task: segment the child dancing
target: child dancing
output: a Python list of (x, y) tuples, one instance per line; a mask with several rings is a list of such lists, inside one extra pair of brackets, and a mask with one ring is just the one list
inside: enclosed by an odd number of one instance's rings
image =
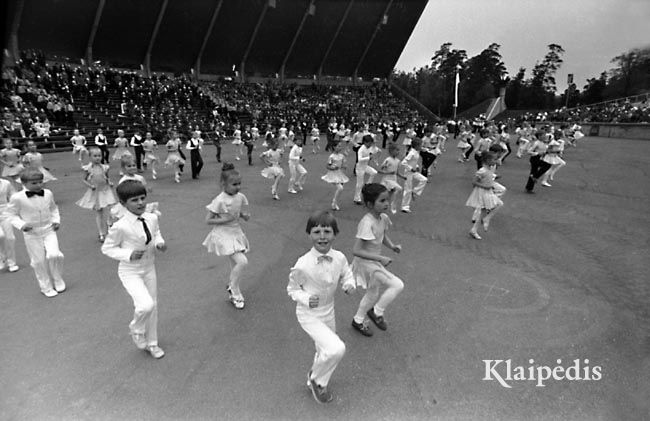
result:
[(61, 272), (64, 256), (60, 251), (56, 232), (60, 226), (60, 216), (58, 207), (54, 201), (51, 191), (43, 188), (43, 174), (38, 171), (30, 169), (21, 172), (21, 182), (25, 189), (12, 195), (7, 212), (9, 219), (14, 227), (23, 232), (26, 247), (30, 260), (30, 264), (34, 270), (42, 294), (49, 298), (53, 297), (66, 290), (66, 285), (61, 276)]
[(327, 166), (328, 172), (320, 178), (327, 183), (336, 185), (336, 187), (331, 205), (332, 210), (339, 210), (338, 202), (338, 198), (344, 187), (343, 185), (349, 181), (349, 178), (344, 174), (343, 169), (345, 169), (346, 158), (342, 151), (343, 145), (341, 141), (336, 141), (333, 145), (333, 151), (328, 159)]
[(219, 256), (228, 256), (231, 264), (231, 271), (227, 288), (230, 302), (238, 309), (243, 309), (245, 304), (240, 288), (242, 273), (248, 263), (245, 253), (249, 252), (249, 243), (239, 224), (240, 219), (247, 220), (251, 217), (247, 210), (248, 202), (246, 196), (240, 193), (241, 185), (241, 176), (231, 163), (224, 162), (221, 174), (221, 180), (222, 192), (206, 207), (208, 211), (206, 219), (206, 224), (215, 226), (202, 243), (210, 253), (214, 253)]
[(307, 175), (307, 171), (301, 163), (303, 161), (302, 154), (303, 146), (302, 148), (303, 143), (302, 139), (297, 138), (294, 145), (291, 149), (288, 157), (289, 161), (290, 179), (289, 181), (288, 192), (294, 194), (303, 189), (303, 186)]
[(280, 160), (284, 151), (278, 148), (278, 141), (270, 135), (266, 139), (269, 149), (261, 154), (260, 153), (260, 158), (264, 161), (267, 166), (261, 171), (261, 175), (266, 178), (273, 180), (273, 184), (271, 188), (271, 193), (274, 200), (279, 200), (279, 197), (277, 193), (279, 181), (285, 175), (283, 170), (280, 166)]
[(180, 150), (182, 142), (177, 136), (172, 136), (166, 144), (166, 149), (168, 154), (164, 164), (165, 167), (173, 167), (174, 171), (174, 179), (176, 183), (180, 183), (181, 171), (182, 166), (184, 165), (185, 161), (180, 154)]
[(344, 292), (349, 293), (355, 289), (354, 278), (344, 254), (331, 247), (339, 231), (336, 219), (330, 212), (318, 212), (311, 215), (307, 223), (306, 231), (313, 245), (310, 251), (300, 257), (291, 269), (287, 290), (288, 294), (296, 303), (296, 315), (299, 323), (305, 332), (314, 340), (316, 351), (311, 369), (308, 374), (307, 385), (318, 403), (329, 403), (333, 398), (328, 386), (331, 376), (345, 353), (345, 345), (336, 333), (334, 300), (337, 284), (341, 282)]
[(354, 198), (354, 202), (359, 205), (363, 204), (361, 196), (362, 196), (362, 189), (365, 183), (366, 183), (365, 176), (368, 175), (367, 183), (372, 183), (377, 172), (374, 168), (368, 165), (374, 150), (373, 146), (374, 142), (374, 137), (370, 134), (365, 134), (362, 139), (362, 144), (357, 153), (357, 162), (355, 168), (356, 178), (357, 176)]
[(428, 179), (419, 172), (419, 164), (420, 156), (419, 152), (421, 147), (421, 140), (417, 137), (412, 139), (411, 144), (411, 148), (401, 162), (401, 163), (406, 169), (406, 178), (403, 191), (401, 209), (402, 212), (407, 213), (411, 213), (410, 205), (412, 200), (417, 196), (421, 196), (425, 187)]
[(472, 220), (473, 224), (469, 234), (474, 239), (481, 240), (482, 238), (478, 233), (478, 229), (481, 223), (485, 231), (488, 230), (491, 219), (497, 211), (503, 204), (500, 198), (505, 192), (506, 188), (495, 181), (496, 176), (494, 172), (497, 160), (497, 156), (490, 152), (485, 154), (482, 163), (482, 168), (477, 171), (474, 176), (473, 183), (474, 187), (466, 202), (466, 205), (475, 209)]
[(158, 346), (157, 323), (157, 280), (154, 262), (155, 250), (165, 251), (167, 247), (160, 232), (158, 218), (155, 214), (146, 212), (146, 189), (142, 183), (134, 180), (128, 180), (118, 185), (116, 190), (121, 204), (126, 210), (125, 215), (113, 224), (101, 249), (103, 254), (120, 262), (118, 268), (118, 275), (124, 287), (132, 298), (134, 307), (134, 314), (129, 326), (132, 339), (138, 349), (145, 350), (155, 359), (162, 358), (166, 353)]
[[(387, 330), (387, 324), (384, 318), (384, 313), (389, 304), (401, 293), (404, 287), (403, 281), (385, 268), (393, 261), (380, 253), (383, 244), (396, 253), (401, 252), (401, 245), (394, 244), (385, 233), (392, 224), (386, 212), (389, 207), (389, 194), (386, 188), (382, 184), (372, 183), (364, 186), (362, 192), (364, 203), (368, 211), (358, 224), (355, 243), (353, 247), (354, 258), (352, 262), (352, 269), (357, 285), (367, 289), (361, 301), (352, 322), (352, 327), (365, 336), (372, 336), (373, 332), (367, 322), (366, 316), (370, 318), (380, 330)], [(381, 295), (379, 291), (382, 286), (386, 288)]]
[(383, 174), (380, 184), (384, 185), (389, 190), (390, 210), (393, 215), (397, 212), (397, 197), (403, 190), (397, 180), (398, 169), (400, 164), (398, 157), (400, 149), (396, 141), (388, 144), (388, 151), (389, 155), (380, 166), (379, 173)]
[(89, 150), (91, 162), (83, 167), (85, 174), (83, 182), (88, 188), (84, 195), (75, 203), (80, 207), (96, 211), (96, 221), (98, 232), (98, 237), (100, 242), (104, 241), (107, 233), (109, 212), (110, 207), (117, 202), (112, 189), (113, 185), (109, 178), (109, 165), (105, 164), (101, 164), (102, 155), (100, 149), (93, 147)]

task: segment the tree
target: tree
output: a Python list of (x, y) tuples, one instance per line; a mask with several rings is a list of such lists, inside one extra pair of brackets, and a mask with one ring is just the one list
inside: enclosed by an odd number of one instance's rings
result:
[(516, 76), (507, 83), (506, 88), (506, 94), (505, 101), (508, 108), (514, 109), (518, 109), (522, 108), (521, 99), (521, 91), (526, 88), (526, 81), (524, 80), (526, 68), (520, 67), (518, 72)]
[(580, 100), (581, 104), (589, 104), (593, 103), (602, 102), (604, 99), (603, 93), (607, 85), (608, 78), (607, 76), (607, 72), (602, 72), (599, 78), (591, 78), (587, 80), (587, 84), (583, 87), (583, 91)]
[(461, 103), (464, 108), (478, 103), (486, 99), (494, 97), (498, 95), (497, 90), (501, 85), (506, 73), (506, 67), (499, 52), (500, 44), (492, 43), (478, 55), (473, 57), (467, 61), (467, 66), (464, 72), (465, 77), (463, 86)]

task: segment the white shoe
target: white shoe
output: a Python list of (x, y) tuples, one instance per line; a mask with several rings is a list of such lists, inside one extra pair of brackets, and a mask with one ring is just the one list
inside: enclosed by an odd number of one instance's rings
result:
[(143, 350), (147, 347), (147, 343), (144, 334), (140, 333), (131, 333), (131, 336), (134, 343), (138, 349)]
[(274, 193), (272, 196), (274, 200), (280, 200), (279, 196), (278, 195)]
[(289, 188), (288, 193), (294, 194), (297, 194), (298, 192), (294, 189), (290, 189)]
[(50, 298), (54, 297), (58, 295), (58, 293), (56, 290), (52, 289), (45, 291), (41, 291), (46, 297)]
[(11, 265), (9, 265), (8, 270), (10, 272), (15, 272), (19, 270), (19, 266), (15, 264)]
[(409, 210), (411, 209), (407, 207), (403, 207), (401, 210), (401, 212), (406, 213), (410, 213), (413, 211)]
[(545, 181), (540, 183), (542, 184), (540, 185), (547, 187), (552, 187), (552, 185)]
[(234, 158), (238, 161), (240, 160), (240, 157), (238, 157)]
[(54, 284), (54, 288), (56, 292), (60, 293), (65, 291), (66, 289), (66, 285), (64, 281), (60, 281), (60, 282), (55, 281)]
[(146, 350), (153, 358), (158, 359), (164, 357), (165, 353), (159, 346), (156, 345), (146, 346)]

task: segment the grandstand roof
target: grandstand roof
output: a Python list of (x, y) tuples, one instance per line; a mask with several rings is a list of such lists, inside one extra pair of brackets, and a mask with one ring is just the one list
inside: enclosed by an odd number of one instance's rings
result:
[(187, 72), (196, 67), (204, 74), (233, 75), (233, 67), (248, 76), (272, 77), (283, 72), (286, 78), (311, 77), (318, 75), (371, 78), (389, 76), (412, 32), (428, 0), (150, 0), (144, 1), (110, 0), (12, 0), (8, 19), (13, 26), (18, 21), (17, 37), (19, 49), (34, 49), (73, 59), (89, 58), (106, 62), (115, 67), (137, 67), (149, 65), (151, 71)]

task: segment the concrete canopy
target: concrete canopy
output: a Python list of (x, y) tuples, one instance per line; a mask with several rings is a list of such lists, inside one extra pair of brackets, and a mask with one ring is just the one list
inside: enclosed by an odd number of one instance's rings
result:
[(16, 28), (17, 45), (22, 49), (38, 49), (46, 53), (72, 59), (100, 60), (116, 67), (138, 68), (142, 66), (151, 71), (189, 72), (191, 68), (204, 74), (233, 75), (233, 68), (247, 76), (262, 77), (310, 78), (316, 75), (346, 77), (358, 76), (366, 79), (389, 76), (428, 0), (151, 0), (138, 2), (122, 0), (13, 0), (10, 9), (9, 24)]

